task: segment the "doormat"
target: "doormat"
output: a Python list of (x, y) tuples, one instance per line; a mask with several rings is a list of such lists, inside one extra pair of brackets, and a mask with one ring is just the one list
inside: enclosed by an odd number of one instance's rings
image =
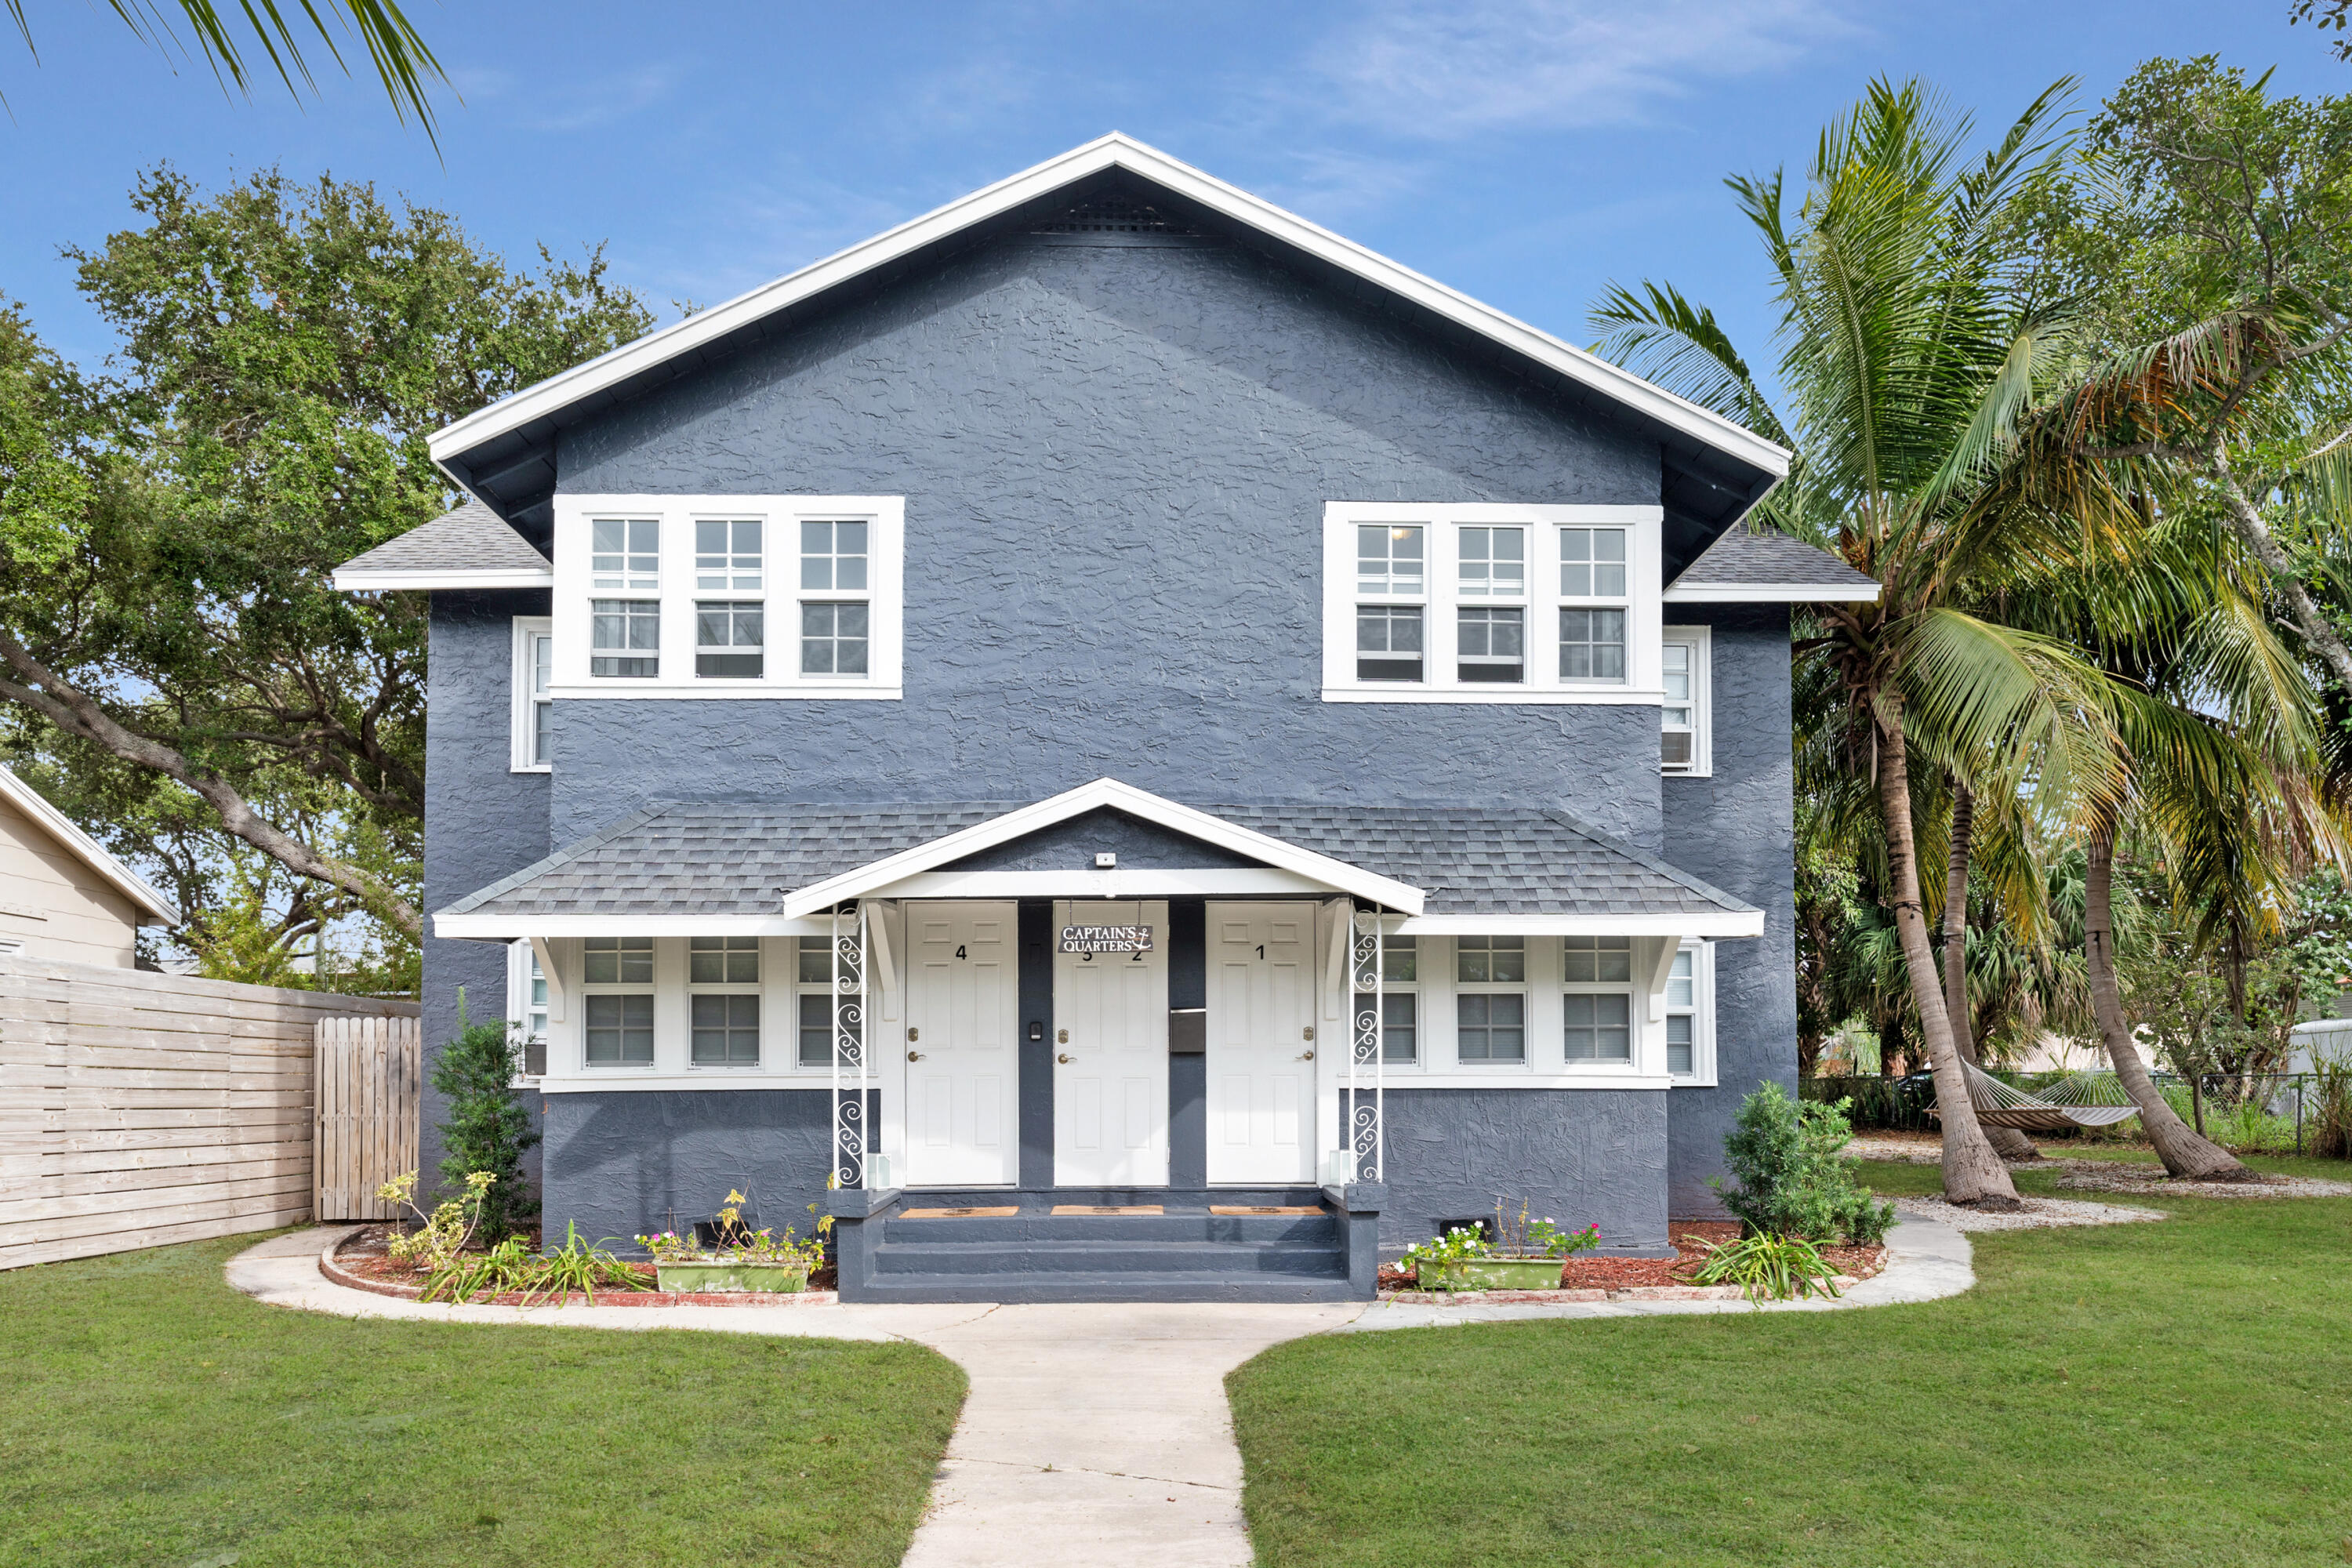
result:
[(1009, 1217), (1019, 1214), (1018, 1206), (961, 1207), (938, 1207), (905, 1209), (898, 1211), (898, 1217), (919, 1218)]
[(1211, 1205), (1210, 1212), (1214, 1215), (1319, 1215), (1325, 1211), (1319, 1206), (1241, 1205)]
[(1051, 1212), (1055, 1215), (1158, 1215), (1165, 1213), (1161, 1205), (1128, 1206), (1108, 1205), (1065, 1205), (1054, 1206)]

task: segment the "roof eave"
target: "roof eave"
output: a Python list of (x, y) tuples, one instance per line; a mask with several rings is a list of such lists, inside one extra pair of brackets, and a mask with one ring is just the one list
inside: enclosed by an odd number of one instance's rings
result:
[(151, 886), (8, 769), (0, 766), (0, 796), (4, 796), (131, 901), (155, 919), (134, 921), (134, 926), (162, 925), (175, 928), (184, 922), (180, 911)]
[(1686, 584), (1665, 588), (1662, 598), (1668, 604), (1824, 603), (1876, 603), (1883, 595), (1881, 585), (1769, 584)]
[(333, 587), (340, 593), (364, 594), (407, 591), (551, 588), (555, 577), (551, 568), (538, 573), (525, 569), (456, 570), (416, 569), (408, 571), (368, 572), (336, 571), (332, 577)]

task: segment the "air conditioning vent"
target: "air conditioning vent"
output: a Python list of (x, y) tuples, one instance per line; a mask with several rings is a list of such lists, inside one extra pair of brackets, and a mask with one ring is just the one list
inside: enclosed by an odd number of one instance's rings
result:
[(1671, 731), (1663, 732), (1661, 756), (1663, 768), (1668, 771), (1689, 771), (1693, 762), (1693, 732), (1686, 731)]

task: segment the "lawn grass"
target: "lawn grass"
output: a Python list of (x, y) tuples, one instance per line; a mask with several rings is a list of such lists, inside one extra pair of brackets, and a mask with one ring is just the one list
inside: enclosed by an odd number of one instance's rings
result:
[(346, 1565), (891, 1564), (901, 1559), (964, 1394), (963, 1374), (920, 1346), (659, 1331), (629, 1332), (337, 1319), (264, 1306), (226, 1288), (221, 1268), (251, 1237), (0, 1273), (0, 1563), (100, 1568), (342, 1568)]
[[(1542, 1322), (1312, 1338), (1269, 1350), (1228, 1379), (1246, 1473), (1245, 1509), (1261, 1564), (2312, 1564), (2352, 1556), (2352, 1201), (2131, 1198), (2173, 1215), (2162, 1224), (1977, 1235), (1978, 1288), (1948, 1301), (1854, 1311)], [(1889, 1194), (1936, 1190), (1935, 1167), (1869, 1163), (1866, 1178)], [(2343, 1179), (2344, 1163), (2305, 1160), (2275, 1163)], [(2031, 1173), (2020, 1188), (2048, 1192), (2052, 1173)]]

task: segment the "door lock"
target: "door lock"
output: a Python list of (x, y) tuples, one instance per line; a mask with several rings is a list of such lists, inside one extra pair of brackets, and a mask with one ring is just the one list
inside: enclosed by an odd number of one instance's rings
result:
[(1303, 1027), (1301, 1037), (1303, 1040), (1310, 1042), (1315, 1039), (1315, 1027), (1311, 1024)]
[(907, 1054), (907, 1059), (910, 1062), (915, 1062), (923, 1059), (923, 1054), (919, 1052), (910, 1050)]
[(911, 1026), (907, 1029), (906, 1037), (910, 1044), (919, 1040), (919, 1027)]
[(1058, 1063), (1066, 1065), (1072, 1062), (1074, 1058), (1068, 1053), (1059, 1053), (1056, 1058)]
[(1069, 1030), (1066, 1027), (1057, 1030), (1057, 1043), (1064, 1044), (1069, 1043)]

